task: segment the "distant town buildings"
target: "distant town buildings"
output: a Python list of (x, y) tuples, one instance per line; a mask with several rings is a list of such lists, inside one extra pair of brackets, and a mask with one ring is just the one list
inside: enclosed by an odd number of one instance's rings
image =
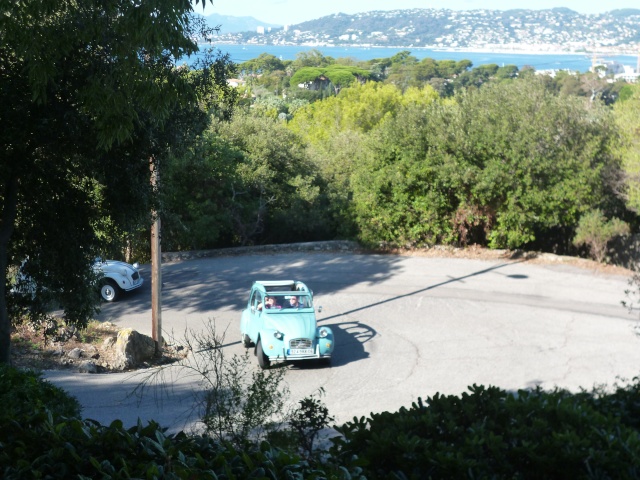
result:
[[(630, 83), (634, 83), (639, 82), (640, 72), (638, 68), (635, 69), (627, 65), (624, 65), (616, 61), (604, 60), (594, 57), (592, 63), (591, 72), (597, 72), (600, 77), (605, 78), (612, 82), (619, 80), (623, 80)], [(638, 65), (640, 65), (640, 52), (638, 55)]]
[(354, 46), (369, 47), (376, 46), (451, 49), (467, 49), (491, 51), (551, 53), (555, 52), (580, 53), (598, 52), (604, 54), (636, 54), (640, 46), (640, 9), (617, 10), (597, 15), (586, 15), (564, 8), (543, 10), (520, 9), (503, 11), (482, 9), (462, 11), (443, 9), (411, 9), (365, 12), (353, 15), (337, 14), (272, 30), (260, 26), (256, 32), (231, 33), (218, 37), (217, 41), (221, 43), (327, 46)]
[[(631, 83), (636, 83), (640, 82), (640, 71), (627, 65), (624, 65), (616, 61), (604, 60), (594, 57), (592, 61), (591, 72), (596, 72), (601, 78), (605, 78), (610, 82), (615, 82), (621, 80)], [(535, 71), (536, 75), (546, 75), (553, 78), (561, 71), (574, 75), (579, 72), (568, 69), (542, 69)]]

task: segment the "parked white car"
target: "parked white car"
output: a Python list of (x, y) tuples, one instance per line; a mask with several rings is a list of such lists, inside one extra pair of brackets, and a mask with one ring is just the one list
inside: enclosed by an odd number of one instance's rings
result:
[(129, 291), (139, 288), (143, 285), (143, 279), (139, 272), (139, 267), (138, 263), (130, 264), (124, 262), (113, 260), (103, 260), (98, 258), (92, 267), (101, 277), (99, 285), (100, 289), (99, 291), (102, 299), (107, 302), (112, 302), (119, 298), (122, 292)]

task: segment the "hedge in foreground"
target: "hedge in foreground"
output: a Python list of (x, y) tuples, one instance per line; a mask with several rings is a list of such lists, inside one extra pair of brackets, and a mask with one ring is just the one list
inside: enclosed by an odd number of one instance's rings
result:
[(640, 478), (640, 438), (638, 430), (640, 403), (639, 387), (638, 383), (624, 388), (618, 388), (612, 395), (599, 392), (572, 394), (563, 390), (546, 392), (539, 389), (510, 393), (495, 387), (472, 386), (461, 396), (444, 396), (439, 394), (394, 413), (385, 412), (354, 420), (337, 429), (345, 436), (338, 440), (331, 451), (334, 457), (362, 466), (368, 479), (397, 478), (401, 479), (502, 478), (540, 479), (615, 478)]
[(37, 417), (46, 411), (55, 416), (80, 417), (81, 407), (78, 401), (63, 390), (46, 381), (42, 380), (41, 375), (35, 372), (16, 369), (4, 364), (0, 364), (0, 427), (5, 427), (8, 422), (29, 422), (33, 416)]
[[(77, 401), (33, 372), (23, 372), (0, 364), (0, 400), (4, 400), (0, 423), (0, 477), (4, 480), (42, 478), (54, 479), (83, 478), (123, 479), (134, 478), (159, 479), (239, 479), (243, 478), (300, 479), (327, 478), (327, 474), (296, 454), (272, 447), (265, 441), (259, 445), (248, 445), (244, 451), (229, 444), (218, 442), (209, 437), (185, 434), (169, 435), (155, 422), (126, 429), (118, 419), (106, 427), (94, 421), (80, 419)], [(352, 478), (346, 471), (339, 478)]]
[(291, 449), (273, 447), (265, 442), (240, 448), (204, 436), (183, 434), (169, 435), (155, 422), (126, 429), (119, 420), (106, 427), (90, 420), (81, 420), (77, 402), (35, 374), (0, 366), (0, 479), (38, 478), (62, 479), (71, 478), (155, 478), (159, 479), (198, 478), (238, 479), (244, 478), (289, 479), (419, 479), (482, 478), (519, 479), (640, 478), (640, 382), (617, 388), (612, 394), (601, 391), (573, 393), (557, 389), (548, 393), (540, 389), (511, 393), (495, 387), (473, 386), (461, 396), (436, 395), (393, 413), (386, 412), (355, 420), (337, 428), (342, 434), (321, 463), (316, 459), (306, 460)]

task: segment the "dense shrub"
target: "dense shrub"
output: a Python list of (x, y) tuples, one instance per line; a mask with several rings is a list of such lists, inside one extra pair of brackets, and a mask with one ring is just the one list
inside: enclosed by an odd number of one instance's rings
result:
[(72, 478), (99, 478), (122, 479), (128, 478), (169, 479), (187, 478), (210, 479), (262, 478), (269, 479), (289, 478), (294, 479), (326, 477), (324, 472), (315, 469), (307, 462), (282, 450), (273, 448), (265, 442), (250, 450), (241, 451), (226, 443), (218, 443), (210, 437), (183, 434), (169, 435), (155, 422), (126, 429), (119, 420), (108, 426), (102, 426), (94, 422), (77, 419), (69, 419), (58, 422), (45, 421), (30, 428), (16, 425), (8, 443), (6, 430), (0, 431), (0, 477), (4, 479), (37, 478), (63, 479)]
[(393, 413), (372, 414), (370, 418), (355, 419), (338, 429), (345, 437), (337, 440), (332, 450), (334, 457), (362, 465), (368, 479), (397, 478), (423, 479), (478, 478), (564, 479), (569, 478), (640, 478), (640, 438), (637, 428), (639, 394), (637, 384), (627, 388), (620, 388), (612, 395), (589, 393), (572, 394), (563, 390), (545, 392), (539, 389), (512, 393), (493, 387), (474, 386), (460, 397), (437, 395)]
[(0, 430), (4, 430), (10, 422), (29, 422), (34, 418), (38, 418), (51, 414), (54, 418), (62, 416), (67, 417), (78, 417), (81, 412), (81, 407), (77, 400), (69, 395), (61, 389), (42, 379), (40, 374), (33, 371), (22, 371), (0, 363), (0, 423)]
[(66, 479), (71, 478), (108, 478), (113, 479), (136, 478), (161, 479), (187, 478), (210, 479), (219, 478), (230, 479), (243, 478), (288, 479), (327, 478), (327, 474), (309, 461), (264, 442), (240, 450), (227, 442), (217, 441), (211, 437), (181, 433), (169, 436), (155, 421), (126, 429), (118, 419), (106, 427), (92, 420), (82, 420), (79, 416), (80, 410), (77, 401), (32, 372), (25, 372), (6, 366), (0, 366), (0, 398), (2, 405), (0, 416), (0, 476), (3, 480), (30, 478)]
[[(0, 414), (0, 479), (38, 478), (149, 478), (166, 479), (181, 478), (352, 479), (495, 478), (499, 479), (640, 478), (640, 381), (608, 391), (602, 389), (574, 394), (560, 389), (548, 392), (539, 389), (510, 392), (494, 387), (473, 386), (461, 396), (436, 395), (393, 413), (385, 412), (354, 420), (336, 428), (343, 436), (336, 439), (328, 455), (299, 455), (297, 445), (278, 448), (266, 441), (240, 446), (204, 435), (169, 434), (155, 422), (126, 429), (119, 419), (106, 426), (80, 418), (77, 402), (32, 372), (23, 372), (7, 367), (0, 367), (0, 398), (3, 408)], [(307, 399), (297, 411), (304, 435), (317, 433), (305, 419), (310, 415), (324, 424), (329, 415), (320, 402)]]

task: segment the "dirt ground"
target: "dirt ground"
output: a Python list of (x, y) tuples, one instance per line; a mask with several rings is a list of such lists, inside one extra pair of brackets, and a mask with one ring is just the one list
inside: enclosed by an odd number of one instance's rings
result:
[[(99, 373), (106, 373), (114, 371), (122, 371), (114, 367), (115, 350), (113, 346), (120, 328), (114, 324), (107, 322), (102, 323), (95, 321), (90, 323), (88, 328), (82, 331), (63, 326), (59, 327), (46, 339), (42, 331), (38, 331), (27, 325), (21, 325), (15, 328), (11, 338), (12, 364), (18, 367), (37, 369), (77, 370), (82, 363), (92, 359)], [(517, 251), (493, 250), (477, 247), (460, 248), (446, 247), (435, 247), (427, 249), (388, 250), (387, 254), (433, 257), (466, 258), (480, 260), (524, 261), (539, 264), (562, 264), (585, 269), (604, 274), (632, 276), (634, 272), (619, 266), (603, 264), (587, 259), (542, 253)], [(162, 354), (140, 367), (146, 368), (175, 361), (187, 355), (181, 346), (165, 345)]]
[[(25, 324), (15, 327), (11, 337), (11, 361), (13, 366), (38, 370), (79, 370), (85, 362), (92, 362), (96, 367), (97, 373), (105, 373), (123, 371), (117, 367), (115, 344), (118, 333), (122, 328), (110, 322), (101, 323), (93, 320), (86, 329), (80, 330), (62, 325), (55, 329), (55, 333), (45, 336), (42, 330), (37, 330), (31, 326)], [(186, 355), (186, 351), (182, 347), (171, 345), (164, 345), (162, 354), (141, 365), (136, 369), (147, 368), (177, 361)]]

